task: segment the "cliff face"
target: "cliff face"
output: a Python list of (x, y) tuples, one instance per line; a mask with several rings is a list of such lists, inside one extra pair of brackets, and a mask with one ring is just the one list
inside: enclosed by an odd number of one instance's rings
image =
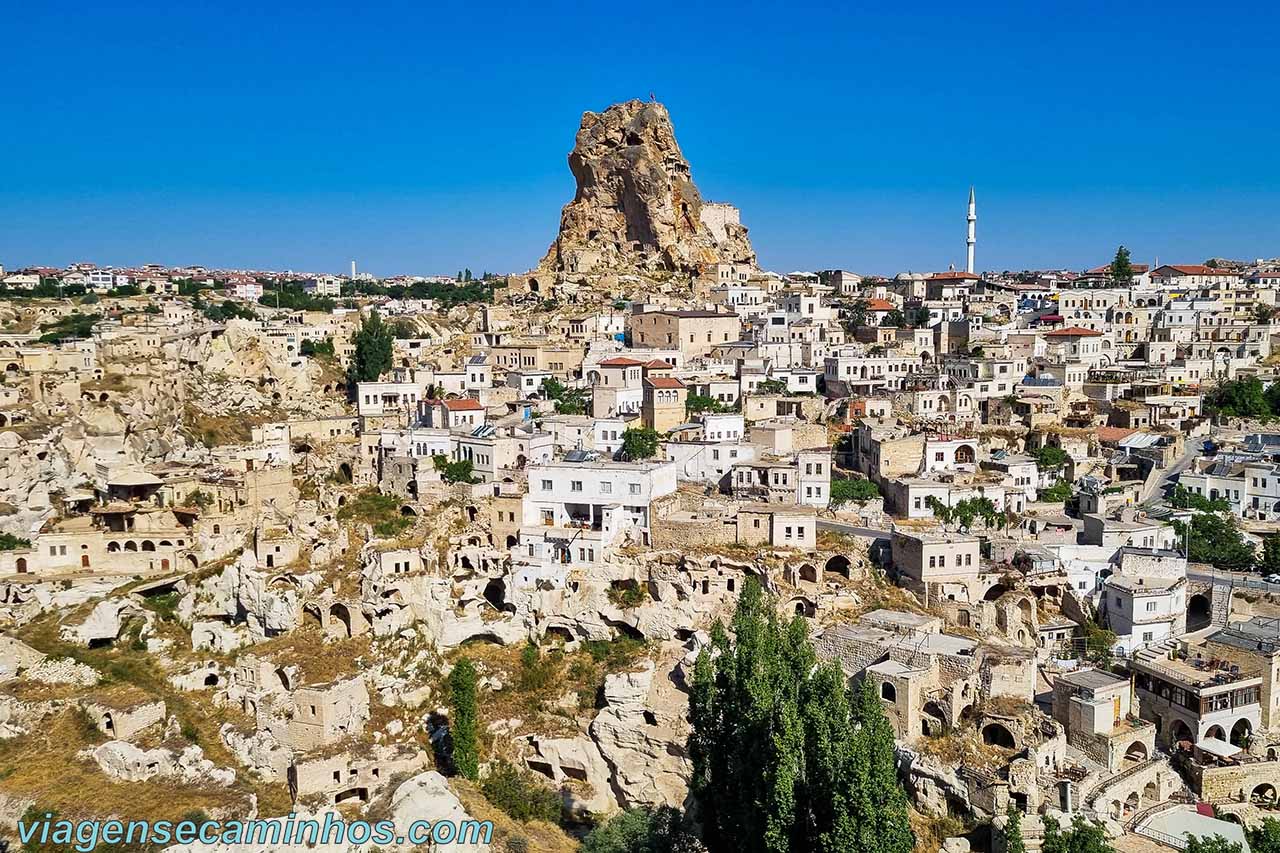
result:
[(621, 271), (695, 273), (705, 264), (727, 262), (755, 266), (755, 257), (745, 228), (737, 222), (736, 210), (724, 205), (708, 206), (700, 196), (678, 144), (668, 112), (663, 105), (635, 100), (609, 107), (604, 113), (585, 112), (568, 163), (578, 185), (574, 199), (563, 208), (559, 233), (539, 267), (563, 273), (600, 273)]

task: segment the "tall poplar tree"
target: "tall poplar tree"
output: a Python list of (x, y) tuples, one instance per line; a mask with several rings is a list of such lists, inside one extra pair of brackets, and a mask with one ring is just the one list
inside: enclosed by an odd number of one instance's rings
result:
[(478, 777), (479, 755), (478, 734), (477, 687), (477, 673), (469, 659), (463, 658), (454, 667), (449, 676), (452, 712), (449, 729), (452, 762), (457, 772), (463, 777), (474, 780)]
[(353, 338), (354, 351), (349, 370), (351, 383), (377, 381), (381, 374), (391, 368), (392, 360), (393, 333), (390, 327), (384, 323), (376, 311), (372, 311), (363, 321)]
[(897, 780), (892, 731), (869, 684), (851, 701), (843, 673), (835, 663), (818, 664), (802, 617), (785, 624), (779, 619), (776, 600), (764, 593), (756, 579), (747, 580), (729, 631), (718, 623), (712, 629), (712, 642), (696, 661), (690, 704), (692, 727), (688, 746), (693, 765), (691, 786), (703, 828), (703, 841), (712, 853), (787, 853), (794, 850), (834, 853), (862, 848), (867, 853), (908, 853), (914, 848), (905, 793)]

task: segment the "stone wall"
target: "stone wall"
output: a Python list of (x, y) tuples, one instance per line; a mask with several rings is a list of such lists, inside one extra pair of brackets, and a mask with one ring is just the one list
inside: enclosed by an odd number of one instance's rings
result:
[(1193, 790), (1204, 800), (1211, 803), (1229, 801), (1247, 801), (1252, 793), (1260, 786), (1268, 784), (1280, 790), (1280, 761), (1262, 761), (1234, 766), (1206, 767), (1191, 765), (1187, 768), (1189, 781)]

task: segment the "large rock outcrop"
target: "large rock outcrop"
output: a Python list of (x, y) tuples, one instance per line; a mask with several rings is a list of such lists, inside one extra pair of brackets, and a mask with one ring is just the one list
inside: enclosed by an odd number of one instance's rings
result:
[(664, 272), (695, 274), (706, 264), (725, 262), (755, 266), (755, 255), (734, 207), (704, 202), (692, 179), (690, 169), (676, 141), (670, 117), (663, 104), (634, 100), (611, 106), (602, 113), (585, 112), (568, 163), (578, 185), (574, 199), (563, 208), (559, 233), (539, 267), (561, 273)]

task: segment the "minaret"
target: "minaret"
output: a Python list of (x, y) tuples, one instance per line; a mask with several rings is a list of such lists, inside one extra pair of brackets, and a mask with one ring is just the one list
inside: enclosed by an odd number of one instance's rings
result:
[(967, 223), (967, 254), (966, 273), (974, 273), (976, 235), (976, 205), (974, 189), (971, 185), (968, 204)]

